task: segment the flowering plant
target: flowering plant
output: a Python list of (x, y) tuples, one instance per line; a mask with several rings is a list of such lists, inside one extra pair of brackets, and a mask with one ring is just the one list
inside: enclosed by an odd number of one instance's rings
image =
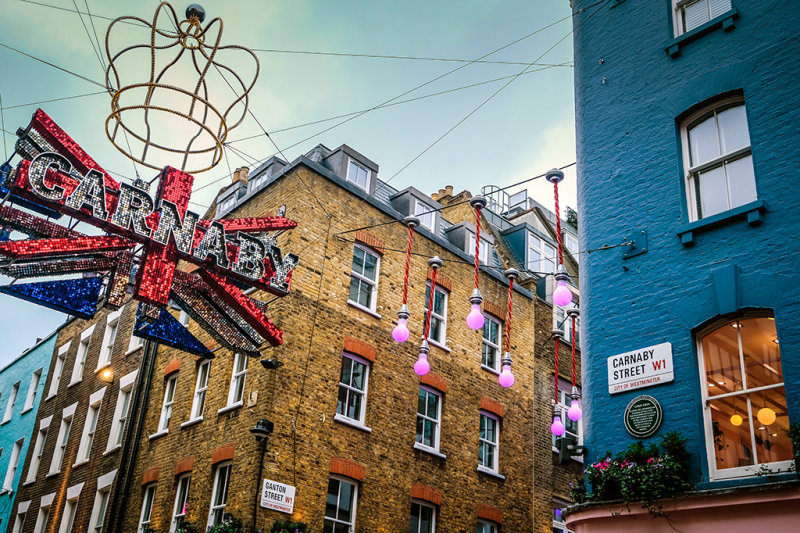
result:
[(269, 533), (305, 533), (307, 525), (305, 523), (288, 521), (278, 521), (273, 523)]

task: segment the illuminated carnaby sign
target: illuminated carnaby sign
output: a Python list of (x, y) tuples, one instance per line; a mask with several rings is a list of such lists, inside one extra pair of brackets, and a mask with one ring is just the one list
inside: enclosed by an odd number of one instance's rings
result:
[(238, 316), (274, 343), (274, 326), (268, 328), (258, 305), (242, 295), (233, 282), (268, 291), (281, 297), (288, 292), (292, 270), (298, 259), (290, 254), (284, 257), (269, 232), (291, 230), (297, 223), (282, 216), (207, 221), (188, 209), (194, 176), (168, 166), (160, 173), (155, 194), (149, 192), (145, 183), (130, 184), (117, 182), (90, 157), (42, 111), (38, 110), (17, 144), (17, 151), (23, 158), (5, 184), (15, 199), (69, 216), (103, 229), (109, 235), (97, 237), (81, 235), (71, 239), (43, 239), (0, 243), (0, 255), (26, 260), (50, 254), (72, 255), (109, 253), (127, 249), (140, 254), (135, 283), (135, 299), (162, 308), (169, 302), (174, 281), (184, 281), (194, 293), (200, 290), (181, 272), (176, 272), (177, 262), (182, 260), (201, 267), (195, 271), (204, 286), (220, 290), (227, 306), (238, 312)]

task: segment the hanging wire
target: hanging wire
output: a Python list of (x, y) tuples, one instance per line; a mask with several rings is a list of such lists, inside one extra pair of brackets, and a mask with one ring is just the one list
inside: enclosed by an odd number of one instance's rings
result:
[(404, 279), (403, 292), (403, 299), (402, 301), (405, 306), (407, 303), (407, 299), (409, 279), (410, 265), (410, 261), (412, 253), (412, 247), (414, 232), (415, 224), (408, 224), (409, 231), (408, 236), (408, 240), (406, 252), (405, 267)]

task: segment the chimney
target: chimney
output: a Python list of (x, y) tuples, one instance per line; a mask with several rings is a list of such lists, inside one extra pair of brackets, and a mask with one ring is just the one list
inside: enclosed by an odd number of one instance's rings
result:
[(245, 185), (247, 184), (248, 180), (249, 171), (249, 167), (245, 166), (238, 168), (234, 171), (232, 183), (235, 184), (238, 182), (240, 182)]

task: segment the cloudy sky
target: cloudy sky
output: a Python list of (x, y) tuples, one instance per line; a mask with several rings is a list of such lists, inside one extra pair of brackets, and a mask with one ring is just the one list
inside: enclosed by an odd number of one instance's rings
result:
[[(571, 19), (568, 0), (411, 0), (400, 3), (377, 0), (371, 2), (306, 0), (242, 1), (204, 0), (207, 18), (223, 17), (222, 44), (238, 44), (255, 49), (261, 71), (251, 95), (251, 115), (227, 135), (232, 147), (215, 169), (195, 175), (194, 210), (202, 212), (220, 186), (230, 181), (228, 168), (249, 165), (279, 152), (291, 160), (322, 143), (331, 148), (346, 143), (380, 165), (379, 177), (399, 189), (412, 185), (430, 194), (447, 185), (477, 193), (485, 185), (506, 186), (575, 161)], [(15, 128), (26, 125), (37, 106), (43, 109), (106, 169), (124, 180), (138, 174), (149, 179), (155, 171), (136, 165), (117, 151), (105, 136), (105, 122), (110, 110), (110, 97), (101, 87), (74, 74), (103, 85), (104, 71), (92, 45), (96, 36), (103, 48), (110, 19), (131, 14), (151, 21), (158, 2), (105, 0), (0, 0), (4, 23), (0, 41), (3, 159), (13, 150)], [(0, 294), (0, 368), (63, 322), (65, 316)], [(112, 55), (126, 45), (149, 42), (149, 32), (135, 25), (117, 24), (111, 38)], [(126, 83), (147, 82), (150, 62), (133, 60), (122, 65)], [(542, 179), (526, 185), (531, 195), (550, 207), (553, 189)], [(562, 185), (562, 204), (575, 207), (575, 171), (571, 166)], [(253, 72), (252, 63), (231, 53), (219, 59), (247, 77)], [(233, 94), (227, 86), (215, 85), (211, 98), (226, 108)], [(74, 73), (68, 73), (7, 48), (8, 46)], [(159, 117), (165, 133), (175, 123)], [(159, 25), (168, 29), (171, 24), (165, 17)], [(174, 4), (181, 16), (186, 4)], [(263, 133), (262, 127), (271, 133), (272, 143)]]

